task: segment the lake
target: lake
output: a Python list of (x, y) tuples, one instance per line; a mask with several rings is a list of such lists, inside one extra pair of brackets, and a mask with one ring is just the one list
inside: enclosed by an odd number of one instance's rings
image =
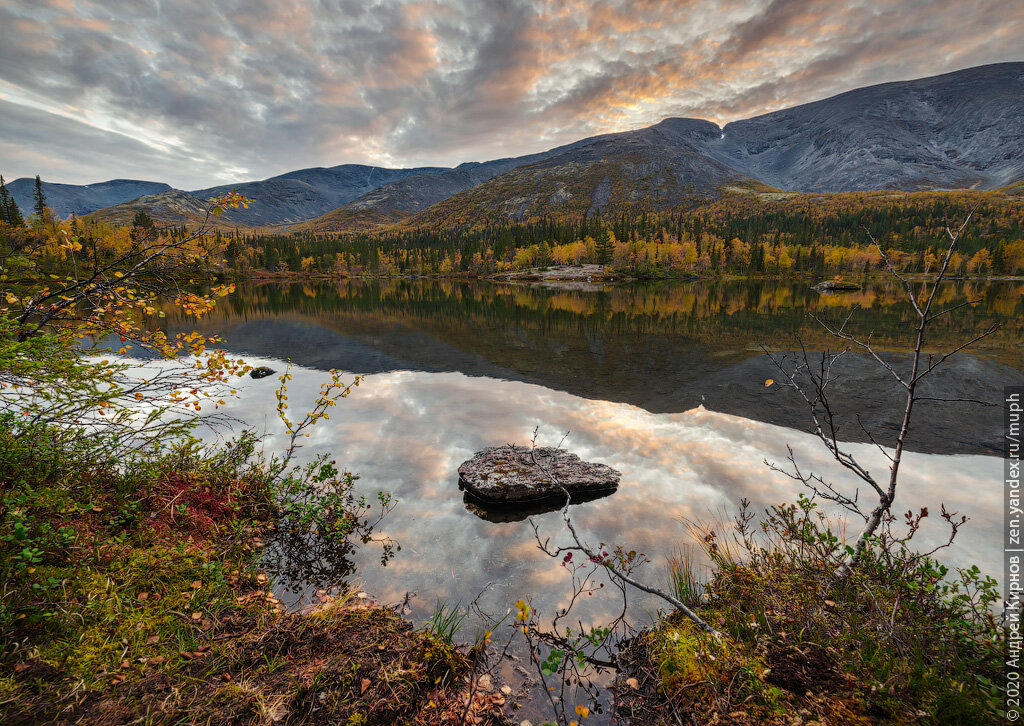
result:
[[(840, 321), (852, 311), (851, 329), (874, 340), (896, 366), (906, 358), (912, 310), (895, 285), (869, 285), (861, 292), (823, 296), (802, 282), (703, 282), (572, 289), (429, 280), (356, 280), (331, 283), (245, 285), (200, 323), (199, 330), (221, 335), (227, 349), (282, 372), (290, 365), (289, 410), (304, 412), (331, 368), (365, 376), (361, 385), (313, 430), (300, 452), (305, 458), (324, 451), (357, 475), (360, 492), (388, 491), (400, 501), (378, 530), (402, 547), (383, 568), (380, 547), (363, 545), (345, 562), (296, 561), (273, 568), (278, 595), (291, 607), (308, 603), (315, 589), (345, 579), (382, 603), (399, 603), (411, 592), (410, 619), (422, 623), (438, 600), (467, 603), (478, 597), (482, 609), (499, 617), (521, 597), (545, 614), (568, 603), (568, 573), (538, 549), (534, 530), (556, 543), (567, 538), (558, 512), (538, 513), (529, 520), (485, 514), (464, 502), (456, 468), (480, 448), (508, 443), (528, 444), (536, 429), (538, 445), (563, 445), (584, 459), (610, 464), (624, 475), (617, 493), (570, 509), (584, 539), (644, 552), (651, 560), (640, 576), (664, 586), (666, 558), (688, 540), (683, 520), (728, 519), (743, 497), (757, 509), (795, 499), (801, 491), (792, 480), (767, 468), (765, 460), (782, 462), (791, 446), (802, 466), (844, 480), (818, 440), (807, 433), (807, 410), (769, 377), (780, 378), (765, 350), (779, 356), (803, 343), (811, 351), (840, 348), (809, 315)], [(1002, 412), (961, 403), (921, 407), (895, 510), (944, 505), (971, 517), (946, 560), (1001, 574), (1002, 462), (998, 457)], [(936, 321), (934, 350), (942, 351), (997, 322), (1003, 326), (936, 381), (942, 390), (999, 400), (1004, 385), (1024, 385), (1024, 282), (950, 282), (938, 295), (942, 306), (978, 301)], [(857, 409), (882, 441), (891, 435), (899, 404), (880, 366), (851, 358), (835, 401)], [(243, 381), (226, 410), (263, 434), (267, 453), (281, 450), (286, 438), (275, 414), (276, 377)], [(583, 624), (607, 621), (622, 605), (607, 589), (577, 611)], [(846, 430), (852, 451), (873, 470), (885, 469), (885, 458), (851, 422)], [(629, 614), (641, 627), (660, 602), (633, 594)], [(528, 696), (518, 718), (543, 719), (542, 703)], [(924, 522), (922, 541), (935, 541), (945, 535), (935, 517)], [(173, 316), (162, 323), (172, 333), (190, 326)], [(512, 660), (502, 674), (517, 686), (517, 677)]]

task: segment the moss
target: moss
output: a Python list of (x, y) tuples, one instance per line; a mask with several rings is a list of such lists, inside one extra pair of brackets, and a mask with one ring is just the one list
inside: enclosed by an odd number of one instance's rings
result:
[[(220, 558), (197, 546), (173, 547), (158, 545), (145, 549), (128, 549), (114, 557), (105, 568), (90, 567), (79, 570), (49, 568), (39, 571), (45, 577), (60, 577), (62, 596), (75, 605), (76, 620), (54, 617), (44, 622), (37, 649), (38, 659), (61, 668), (67, 677), (82, 680), (88, 687), (118, 672), (126, 659), (140, 666), (139, 660), (161, 656), (172, 664), (184, 661), (180, 653), (195, 651), (215, 630), (221, 632), (225, 616), (240, 617), (237, 599), (240, 588), (251, 590), (258, 587), (254, 572), (247, 569), (247, 557), (222, 553)], [(265, 602), (245, 613), (245, 617), (258, 619), (269, 615)], [(236, 566), (240, 575), (210, 578), (224, 570), (226, 561)]]
[(423, 635), (423, 660), (433, 673), (451, 673), (456, 674), (464, 672), (468, 665), (466, 658), (452, 647), (441, 639), (430, 635)]
[(737, 658), (734, 647), (726, 640), (703, 632), (690, 621), (677, 619), (662, 622), (650, 635), (651, 647), (663, 688), (670, 690), (689, 687), (711, 679), (718, 680), (731, 677)]

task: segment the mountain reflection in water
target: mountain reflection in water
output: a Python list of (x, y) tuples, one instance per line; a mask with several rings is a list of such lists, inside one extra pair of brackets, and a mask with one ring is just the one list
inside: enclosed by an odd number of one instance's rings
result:
[[(701, 404), (713, 410), (795, 428), (806, 428), (809, 420), (804, 404), (793, 392), (755, 385), (779, 374), (760, 346), (777, 351), (793, 350), (802, 342), (810, 351), (841, 347), (809, 315), (841, 320), (853, 312), (849, 330), (871, 338), (897, 368), (906, 363), (913, 312), (901, 289), (887, 284), (869, 284), (863, 291), (838, 295), (818, 294), (805, 282), (761, 281), (706, 282), (653, 286), (626, 286), (588, 291), (430, 280), (357, 280), (326, 284), (268, 284), (243, 288), (198, 323), (202, 332), (220, 335), (231, 352), (288, 359), (311, 368), (338, 368), (362, 374), (405, 370), (459, 373), (535, 383), (590, 399), (625, 402), (656, 413), (687, 411)], [(935, 320), (928, 351), (944, 352), (994, 323), (1002, 327), (967, 353), (947, 363), (931, 382), (934, 396), (1001, 401), (1003, 387), (1024, 384), (1024, 282), (952, 282), (942, 287), (937, 304), (948, 307), (970, 300), (982, 301)], [(837, 410), (846, 413), (843, 436), (868, 441), (853, 413), (859, 414), (878, 441), (889, 444), (902, 416), (896, 382), (868, 356), (844, 357), (842, 375), (832, 396)], [(939, 453), (996, 453), (1001, 450), (1002, 412), (994, 408), (923, 402), (918, 409), (918, 422), (908, 444), (912, 450)], [(192, 329), (196, 322), (172, 318), (158, 323), (173, 333)]]

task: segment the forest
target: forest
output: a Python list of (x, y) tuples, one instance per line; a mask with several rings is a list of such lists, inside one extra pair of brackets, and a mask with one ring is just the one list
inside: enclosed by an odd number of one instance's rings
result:
[(338, 275), (484, 275), (555, 265), (602, 264), (636, 277), (740, 275), (833, 274), (872, 271), (884, 265), (871, 239), (877, 240), (900, 271), (928, 273), (940, 259), (937, 245), (947, 224), (974, 211), (972, 222), (951, 265), (955, 275), (1024, 273), (1024, 209), (1018, 199), (1000, 194), (960, 192), (899, 194), (892, 193), (808, 194), (768, 201), (748, 194), (731, 194), (712, 204), (660, 213), (594, 215), (581, 218), (543, 218), (512, 223), (426, 227), (394, 225), (365, 232), (325, 234), (303, 231), (286, 234), (263, 232), (217, 232), (227, 268), (239, 272), (259, 271)]
[(995, 192), (885, 192), (822, 194), (773, 194), (726, 193), (719, 199), (671, 211), (607, 214), (563, 218), (549, 217), (511, 222), (425, 226), (394, 224), (359, 232), (319, 233), (307, 230), (246, 229), (212, 225), (197, 239), (186, 225), (160, 225), (143, 212), (137, 213), (131, 227), (113, 227), (89, 217), (58, 219), (43, 205), (24, 221), (0, 181), (0, 245), (33, 248), (50, 264), (60, 267), (65, 240), (75, 236), (95, 261), (122, 248), (134, 237), (158, 232), (173, 241), (188, 238), (207, 272), (232, 275), (399, 276), (413, 275), (478, 277), (559, 265), (597, 264), (638, 279), (690, 276), (777, 276), (865, 274), (885, 267), (878, 245), (899, 272), (927, 274), (936, 268), (946, 224), (972, 217), (950, 265), (953, 276), (1024, 274), (1024, 208), (1019, 189), (1008, 188)]

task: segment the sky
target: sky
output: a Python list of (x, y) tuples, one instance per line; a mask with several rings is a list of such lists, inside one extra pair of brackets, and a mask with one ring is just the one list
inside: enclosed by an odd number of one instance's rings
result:
[(877, 83), (923, 77), (988, 63), (1024, 60), (1024, 2), (1010, 0), (760, 0), (438, 0), (5, 0), (0, 6), (0, 172), (7, 180), (40, 174), (45, 181), (82, 184), (119, 177), (163, 181), (183, 190), (265, 177), (304, 167), (359, 163), (393, 167), (444, 166), (536, 152), (599, 133), (636, 129), (673, 116), (705, 118), (721, 124)]

